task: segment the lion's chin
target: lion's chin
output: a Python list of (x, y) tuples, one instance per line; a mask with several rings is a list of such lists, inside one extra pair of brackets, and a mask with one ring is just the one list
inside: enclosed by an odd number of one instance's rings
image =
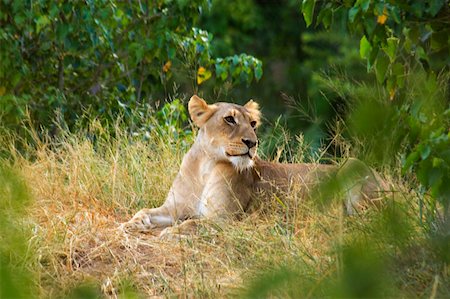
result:
[(243, 156), (230, 156), (229, 159), (230, 161), (238, 172), (241, 172), (247, 169), (249, 169), (253, 167), (254, 163), (254, 161), (247, 155)]

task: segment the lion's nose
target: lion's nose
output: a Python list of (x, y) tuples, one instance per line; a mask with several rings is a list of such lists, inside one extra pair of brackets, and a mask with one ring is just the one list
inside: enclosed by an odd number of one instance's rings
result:
[(247, 146), (249, 149), (254, 147), (255, 145), (256, 147), (257, 141), (255, 141), (248, 139), (242, 139), (242, 142), (247, 145)]

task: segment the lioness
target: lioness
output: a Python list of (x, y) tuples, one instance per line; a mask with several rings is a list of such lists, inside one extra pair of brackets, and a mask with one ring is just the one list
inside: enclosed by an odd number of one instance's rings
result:
[[(333, 165), (313, 164), (286, 164), (263, 161), (257, 155), (258, 140), (255, 131), (260, 123), (259, 105), (251, 100), (243, 106), (222, 102), (209, 105), (195, 94), (188, 103), (189, 114), (193, 122), (199, 129), (195, 142), (184, 157), (179, 171), (164, 203), (161, 207), (141, 210), (130, 220), (121, 226), (128, 231), (147, 231), (157, 227), (171, 226), (178, 221), (190, 218), (224, 218), (246, 210), (252, 196), (261, 191), (268, 193), (275, 192), (286, 192), (294, 184), (299, 185), (305, 196), (312, 185), (325, 175), (334, 171), (342, 172), (346, 169)], [(388, 189), (385, 183), (370, 167), (359, 167), (358, 176), (353, 176), (349, 184), (348, 182), (346, 207), (349, 214), (364, 201), (378, 199), (381, 192)], [(346, 164), (362, 164), (355, 159)]]

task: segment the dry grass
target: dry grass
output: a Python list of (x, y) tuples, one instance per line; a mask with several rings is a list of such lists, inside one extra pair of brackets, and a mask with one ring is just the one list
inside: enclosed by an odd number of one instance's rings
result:
[[(364, 223), (370, 215), (344, 219), (339, 204), (320, 211), (310, 203), (301, 201), (293, 197), (283, 203), (276, 199), (261, 203), (258, 209), (242, 219), (220, 227), (212, 223), (204, 223), (195, 235), (177, 240), (159, 240), (157, 231), (152, 234), (126, 235), (116, 228), (142, 207), (153, 207), (161, 204), (178, 170), (185, 147), (176, 143), (169, 144), (156, 134), (146, 142), (131, 138), (117, 128), (115, 138), (108, 137), (101, 127), (94, 124), (91, 130), (97, 137), (95, 142), (89, 140), (85, 134), (71, 134), (61, 138), (56, 142), (39, 142), (32, 151), (33, 160), (16, 154), (13, 163), (30, 187), (33, 199), (32, 205), (28, 207), (25, 220), (32, 233), (29, 243), (29, 252), (33, 253), (29, 265), (39, 290), (39, 297), (49, 298), (65, 296), (76, 286), (87, 282), (107, 296), (113, 298), (134, 292), (143, 297), (157, 296), (212, 297), (240, 296), (257, 273), (284, 266), (298, 267), (312, 284), (310, 296), (314, 296), (314, 288), (320, 288), (322, 282), (338, 274), (342, 266), (340, 253), (336, 250), (344, 241), (352, 238), (355, 231), (364, 230)], [(419, 286), (404, 286), (406, 294), (427, 295), (433, 284), (433, 273), (422, 271)], [(423, 293), (416, 293), (419, 288)]]

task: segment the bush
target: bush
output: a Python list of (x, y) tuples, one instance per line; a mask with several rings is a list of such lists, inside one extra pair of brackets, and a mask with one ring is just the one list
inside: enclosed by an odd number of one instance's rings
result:
[(0, 98), (3, 124), (16, 128), (24, 116), (24, 111), (29, 108), (34, 124), (52, 129), (55, 109), (71, 128), (86, 108), (109, 121), (116, 118), (124, 106), (132, 107), (146, 103), (152, 104), (167, 96), (167, 87), (173, 83), (173, 74), (184, 73), (178, 83), (191, 84), (191, 93), (197, 92), (198, 86), (211, 77), (222, 83), (226, 81), (250, 84), (254, 80), (259, 80), (262, 75), (262, 63), (254, 57), (243, 54), (222, 58), (212, 57), (209, 48), (212, 37), (208, 32), (195, 27), (200, 11), (208, 4), (204, 0), (188, 1), (150, 1), (144, 2), (100, 1), (76, 2), (44, 1), (35, 2), (23, 1), (0, 1)]

